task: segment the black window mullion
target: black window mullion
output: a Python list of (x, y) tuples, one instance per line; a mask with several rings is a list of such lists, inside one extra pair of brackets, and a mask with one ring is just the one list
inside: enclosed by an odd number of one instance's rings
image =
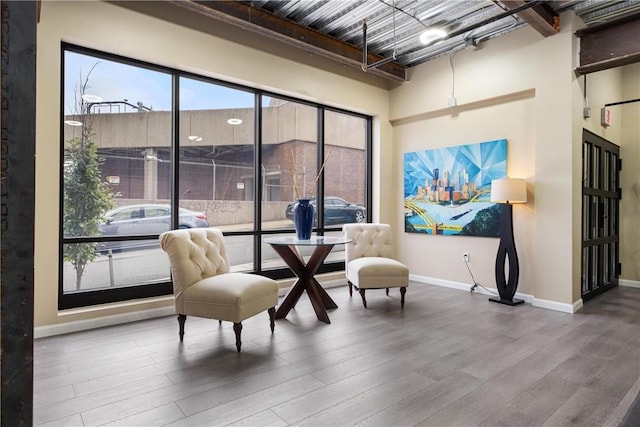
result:
[(262, 137), (262, 93), (256, 91), (254, 105), (254, 182), (254, 231), (254, 255), (253, 259), (254, 263), (254, 271), (259, 272), (263, 269), (261, 267), (262, 253), (262, 236), (261, 232), (262, 228), (262, 197), (263, 191), (262, 172), (262, 160), (263, 156)]
[(373, 174), (372, 137), (373, 132), (372, 125), (372, 118), (368, 118), (366, 121), (366, 131), (365, 154), (366, 158), (365, 173), (365, 200), (367, 212), (367, 218), (366, 222), (371, 222), (372, 220), (371, 216), (372, 208), (372, 172)]
[(324, 170), (321, 171), (325, 158), (326, 154), (324, 134), (324, 126), (325, 121), (324, 119), (324, 108), (317, 107), (317, 114), (317, 170), (320, 175), (318, 180), (317, 193), (316, 206), (318, 210), (317, 215), (318, 229), (316, 234), (324, 235)]
[(171, 197), (171, 217), (172, 229), (177, 229), (179, 226), (179, 201), (180, 153), (180, 143), (179, 139), (180, 135), (180, 76), (175, 71), (172, 75), (172, 138), (171, 142), (172, 160), (170, 164), (173, 166), (170, 170), (171, 180), (170, 199)]

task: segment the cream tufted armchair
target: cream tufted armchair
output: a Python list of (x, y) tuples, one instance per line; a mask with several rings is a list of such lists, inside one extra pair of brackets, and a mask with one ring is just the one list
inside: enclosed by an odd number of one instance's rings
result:
[(194, 228), (166, 232), (160, 235), (161, 248), (168, 254), (171, 266), (176, 311), (178, 315), (180, 341), (183, 340), (185, 323), (187, 315), (233, 322), (236, 339), (236, 348), (240, 353), (242, 321), (267, 309), (269, 315), (271, 331), (274, 332), (275, 309), (278, 299), (278, 285), (274, 280), (254, 274), (230, 272), (227, 254), (222, 232), (214, 228)]
[(388, 224), (353, 223), (343, 225), (343, 235), (352, 241), (345, 246), (345, 266), (350, 296), (352, 296), (353, 287), (359, 290), (365, 309), (368, 305), (365, 296), (365, 289), (380, 289), (385, 288), (388, 296), (390, 287), (399, 287), (401, 296), (401, 306), (404, 307), (405, 295), (409, 280), (409, 268), (393, 258), (393, 250), (391, 228)]

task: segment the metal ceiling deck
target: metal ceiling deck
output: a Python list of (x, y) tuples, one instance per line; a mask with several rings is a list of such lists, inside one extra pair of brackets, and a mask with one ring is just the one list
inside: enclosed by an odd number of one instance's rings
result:
[[(505, 1), (479, 0), (261, 0), (243, 1), (256, 9), (262, 9), (282, 18), (363, 49), (363, 21), (367, 23), (367, 50), (383, 57), (395, 57), (395, 62), (407, 67), (415, 66), (449, 52), (476, 44), (507, 33), (528, 24), (516, 14), (498, 18), (510, 9)], [(592, 0), (575, 0), (571, 1), (544, 1), (545, 6), (558, 13), (572, 9), (588, 26), (610, 21), (619, 17), (640, 11), (640, 0), (618, 1)], [(439, 43), (425, 46), (418, 39), (423, 30), (433, 27), (443, 28), (448, 32), (461, 33)], [(464, 30), (475, 26), (479, 28)]]

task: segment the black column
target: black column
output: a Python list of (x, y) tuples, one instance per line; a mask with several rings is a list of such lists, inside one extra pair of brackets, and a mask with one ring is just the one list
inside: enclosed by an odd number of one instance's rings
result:
[(1, 389), (0, 425), (5, 426), (30, 426), (33, 422), (33, 354), (34, 254), (35, 110), (37, 1), (1, 1), (1, 8), (1, 127), (0, 230), (1, 269), (0, 273)]

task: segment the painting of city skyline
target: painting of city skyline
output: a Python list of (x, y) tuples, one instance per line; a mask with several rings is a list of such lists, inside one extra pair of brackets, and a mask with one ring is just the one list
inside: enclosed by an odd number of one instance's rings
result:
[(414, 152), (404, 153), (404, 196), (405, 232), (429, 234), (498, 237), (501, 210), (500, 206), (490, 201), (491, 180), (506, 177), (507, 139)]

